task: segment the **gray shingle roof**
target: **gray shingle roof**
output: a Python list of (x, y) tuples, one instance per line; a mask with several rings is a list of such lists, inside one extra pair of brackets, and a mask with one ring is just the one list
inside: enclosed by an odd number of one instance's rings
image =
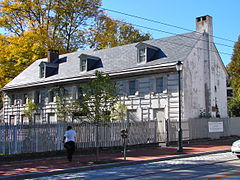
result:
[(66, 58), (66, 62), (59, 64), (59, 69), (58, 74), (45, 78), (39, 78), (39, 64), (43, 61), (47, 62), (47, 58), (37, 60), (4, 87), (5, 90), (19, 87), (39, 85), (63, 79), (68, 79), (70, 80), (75, 77), (82, 77), (87, 76), (92, 74), (96, 71), (94, 70), (87, 72), (80, 72), (80, 62), (79, 57), (81, 54), (85, 54), (101, 58), (103, 65), (103, 67), (98, 70), (109, 73), (114, 72), (145, 66), (143, 67), (179, 61), (184, 61), (189, 54), (190, 53), (201, 36), (201, 34), (194, 32), (190, 33), (158, 39), (144, 41), (144, 43), (160, 48), (166, 56), (162, 58), (143, 64), (137, 64), (137, 48), (135, 47), (138, 43), (120, 46), (107, 49), (99, 50), (95, 50), (91, 49), (87, 50), (83, 50), (71, 53), (60, 55), (60, 58)]

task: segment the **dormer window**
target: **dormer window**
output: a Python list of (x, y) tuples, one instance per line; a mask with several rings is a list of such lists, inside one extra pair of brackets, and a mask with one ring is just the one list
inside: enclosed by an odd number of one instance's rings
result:
[(166, 56), (163, 52), (162, 50), (157, 47), (153, 46), (152, 45), (140, 42), (136, 46), (138, 52), (137, 53), (138, 57), (137, 58), (137, 62), (140, 63), (147, 63), (147, 62), (155, 60), (161, 58), (166, 57)]
[(87, 59), (81, 59), (80, 62), (80, 71), (82, 72), (87, 70)]
[(45, 77), (45, 73), (46, 69), (45, 71), (46, 67), (45, 69), (45, 63), (42, 63), (39, 65), (40, 67), (39, 77), (41, 78)]
[(40, 70), (39, 68), (39, 77), (42, 78), (46, 78), (50, 76), (54, 75), (58, 73), (58, 64), (55, 64), (47, 62), (41, 62), (39, 66)]
[(138, 61), (139, 63), (146, 62), (146, 48), (141, 48), (140, 50), (139, 48), (138, 55)]
[(80, 72), (83, 72), (93, 70), (98, 68), (103, 67), (101, 60), (99, 57), (92, 56), (90, 55), (82, 54), (78, 57), (80, 58)]

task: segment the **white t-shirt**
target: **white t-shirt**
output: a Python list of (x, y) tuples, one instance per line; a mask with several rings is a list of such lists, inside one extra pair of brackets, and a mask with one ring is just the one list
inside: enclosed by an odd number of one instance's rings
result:
[(71, 129), (69, 130), (67, 130), (64, 135), (66, 137), (65, 142), (74, 141), (75, 142), (76, 133), (75, 130)]

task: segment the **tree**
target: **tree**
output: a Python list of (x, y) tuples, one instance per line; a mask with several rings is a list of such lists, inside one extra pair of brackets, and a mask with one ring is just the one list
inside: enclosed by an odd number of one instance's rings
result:
[[(3, 94), (1, 90), (0, 91), (0, 112), (3, 106), (3, 103), (4, 99), (3, 98)], [(1, 118), (1, 117), (0, 116), (0, 118)], [(0, 121), (1, 121), (1, 120), (0, 119)], [(2, 119), (2, 121), (3, 121), (3, 120)]]
[(29, 100), (28, 105), (27, 103), (26, 108), (27, 109), (23, 110), (24, 115), (28, 118), (30, 124), (34, 122), (32, 122), (33, 114), (36, 110), (37, 108), (37, 106), (33, 101)]
[(111, 114), (118, 99), (118, 97), (115, 90), (115, 85), (111, 80), (109, 76), (97, 71), (96, 70), (95, 76), (97, 77), (86, 83), (83, 87), (83, 100), (81, 104), (82, 109), (84, 113), (91, 122), (95, 125), (96, 125), (96, 150), (97, 154), (96, 155), (98, 161), (99, 151), (99, 136), (98, 132), (99, 126), (111, 120)]
[(0, 35), (0, 43), (1, 47), (0, 58), (0, 73), (1, 77), (0, 88), (2, 87), (37, 59), (46, 57), (46, 53), (47, 49), (58, 49), (61, 54), (74, 51), (80, 48), (87, 46), (102, 48), (107, 48), (110, 42), (111, 47), (146, 40), (150, 38), (150, 34), (146, 34), (142, 33), (129, 24), (125, 24), (121, 21), (114, 20), (104, 14), (99, 8), (101, 5), (101, 0), (67, 0), (63, 1), (57, 0), (0, 0), (0, 26), (12, 34), (10, 35), (12, 36)]
[(235, 43), (233, 55), (231, 59), (231, 62), (229, 64), (227, 68), (229, 73), (231, 77), (231, 82), (234, 92), (234, 93), (239, 94), (240, 94), (240, 37), (239, 37), (237, 42)]
[(55, 111), (56, 109), (57, 118), (58, 122), (59, 120), (62, 121), (66, 121), (67, 119), (68, 114), (69, 110), (68, 103), (67, 103), (69, 99), (68, 98), (66, 95), (67, 94), (64, 88), (65, 87), (55, 87), (51, 89), (50, 89), (49, 93), (52, 93), (54, 97), (55, 94), (56, 96), (56, 107)]
[(227, 67), (227, 69), (231, 77), (231, 82), (230, 82), (233, 89), (233, 93), (234, 97), (230, 99), (230, 100), (228, 103), (228, 108), (230, 111), (232, 116), (240, 116), (239, 112), (240, 112), (240, 74), (240, 37), (239, 37), (237, 42), (235, 43), (233, 55), (231, 61)]
[(100, 12), (99, 8), (101, 5), (101, 0), (67, 0), (63, 1), (59, 0), (2, 0), (0, 3), (0, 27), (4, 28), (8, 31), (16, 35), (21, 36), (25, 32), (29, 30), (36, 29), (40, 30), (45, 28), (48, 33), (48, 38), (55, 40), (61, 39), (67, 52), (75, 51), (79, 48), (85, 46), (84, 36), (86, 32), (87, 27), (92, 24), (95, 18)]
[(95, 25), (91, 28), (90, 29), (90, 36), (89, 34), (90, 39), (88, 40), (90, 47), (93, 47), (101, 49), (123, 45), (151, 39), (151, 35), (148, 33), (143, 33), (139, 30), (134, 28), (132, 25), (124, 23), (124, 22), (119, 20), (115, 20), (105, 15), (102, 15), (98, 17), (98, 18)]
[(72, 52), (85, 47), (108, 48), (110, 43), (111, 47), (150, 39), (151, 38), (149, 33), (142, 33), (129, 24), (124, 24), (123, 21), (114, 20), (104, 14), (104, 12), (99, 8), (101, 5), (101, 0), (67, 0), (63, 1), (59, 0), (0, 0), (0, 28), (4, 28), (12, 36), (0, 35), (0, 44), (1, 48), (0, 55), (0, 89), (9, 82), (33, 62), (38, 59), (46, 57), (47, 49), (55, 49), (59, 50), (60, 54)]
[(115, 91), (115, 84), (113, 83), (108, 75), (101, 73), (103, 72), (96, 71), (95, 74), (96, 78), (93, 79), (87, 83), (83, 86), (83, 93), (84, 91), (83, 97), (82, 106), (84, 113), (91, 122), (96, 125), (99, 125), (105, 122), (109, 122), (111, 119), (111, 112), (114, 108), (114, 106), (118, 100), (118, 96)]
[[(48, 39), (46, 31), (41, 33), (37, 31), (27, 31), (22, 34), (22, 36), (12, 36), (0, 35), (0, 44), (1, 48), (0, 55), (0, 88), (1, 88), (15, 77), (27, 67), (36, 60), (45, 57), (47, 52), (48, 44), (52, 44), (53, 42), (49, 39)], [(60, 51), (64, 52), (64, 49), (57, 45), (59, 45), (60, 44), (56, 44), (56, 48), (60, 49)]]
[(228, 103), (228, 109), (230, 113), (229, 115), (232, 117), (240, 117), (240, 96), (239, 94), (231, 98), (229, 102)]
[(112, 119), (119, 121), (124, 121), (127, 115), (127, 107), (123, 104), (120, 102), (116, 104), (114, 108), (112, 113), (111, 114)]
[(56, 108), (57, 120), (66, 122), (68, 117), (72, 117), (72, 121), (75, 117), (76, 113), (78, 113), (82, 111), (81, 102), (80, 103), (79, 99), (75, 100), (69, 97), (69, 94), (65, 88), (60, 86), (58, 86), (49, 90), (49, 93), (56, 97)]

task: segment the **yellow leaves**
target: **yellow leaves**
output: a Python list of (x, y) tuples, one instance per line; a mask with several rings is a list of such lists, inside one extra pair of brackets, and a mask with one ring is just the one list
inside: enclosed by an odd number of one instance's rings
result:
[(2, 26), (7, 22), (7, 18), (6, 17), (2, 17), (1, 19), (0, 17), (0, 26)]
[(25, 33), (24, 32), (23, 36), (7, 36), (1, 35), (0, 38), (0, 44), (1, 48), (0, 57), (0, 75), (1, 73), (0, 87), (2, 87), (27, 67), (33, 62), (37, 59), (41, 58), (46, 56), (47, 46), (45, 46), (45, 42), (47, 37), (46, 35), (37, 34), (39, 33), (33, 31), (29, 31)]
[(38, 29), (31, 28), (31, 30), (24, 33), (20, 36), (10, 36), (0, 35), (0, 45), (1, 49), (0, 54), (0, 73), (1, 77), (0, 82), (0, 88), (2, 88), (5, 84), (11, 80), (32, 63), (36, 60), (47, 56), (46, 55), (47, 49), (52, 48), (60, 50), (60, 53), (65, 53), (64, 49), (60, 40), (58, 39), (53, 39), (49, 38), (50, 34), (45, 27)]
[(133, 43), (135, 42), (147, 40), (151, 38), (150, 34), (146, 33), (142, 33), (139, 30), (128, 24), (126, 24), (122, 21), (118, 20), (115, 20), (105, 15), (100, 16), (98, 19), (97, 25), (96, 29), (90, 28), (92, 29), (88, 29), (91, 31), (91, 35), (94, 36), (92, 42), (90, 39), (90, 43), (92, 46), (96, 43), (98, 44), (97, 47), (101, 49), (118, 46), (121, 45)]

